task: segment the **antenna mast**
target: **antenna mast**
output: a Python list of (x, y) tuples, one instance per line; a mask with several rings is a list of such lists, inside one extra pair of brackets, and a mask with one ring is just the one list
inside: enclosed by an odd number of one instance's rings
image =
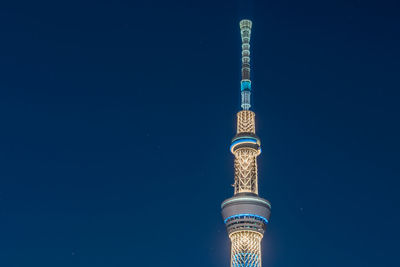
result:
[(251, 90), (250, 69), (250, 42), (252, 23), (250, 20), (240, 20), (240, 28), (242, 43), (242, 68), (241, 73), (242, 71), (241, 90), (241, 106), (243, 110), (249, 110), (251, 106), (250, 101)]

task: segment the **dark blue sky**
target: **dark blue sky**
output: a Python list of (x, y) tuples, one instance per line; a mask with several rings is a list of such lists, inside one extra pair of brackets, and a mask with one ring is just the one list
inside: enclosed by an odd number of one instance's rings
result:
[(1, 4), (0, 13), (0, 267), (36, 267), (229, 266), (229, 244), (220, 213), (220, 203), (233, 194), (233, 158), (228, 148), (235, 129), (235, 114), (239, 108), (240, 56), (239, 20), (246, 16), (253, 20), (252, 53), (254, 108), (257, 115), (257, 130), (263, 145), (263, 153), (259, 158), (260, 195), (272, 202), (272, 217), (263, 245), (263, 264), (270, 267), (310, 267), (399, 266), (398, 250), (400, 237), (399, 192), (399, 137), (400, 5), (384, 1), (252, 1), (198, 1), (9, 1)]

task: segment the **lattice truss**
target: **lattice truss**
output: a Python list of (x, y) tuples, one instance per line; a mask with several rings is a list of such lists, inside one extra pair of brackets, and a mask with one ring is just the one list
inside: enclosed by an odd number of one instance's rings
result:
[(234, 232), (230, 237), (231, 241), (231, 267), (261, 267), (261, 243), (262, 235), (259, 233), (247, 231)]
[(255, 134), (255, 113), (251, 111), (247, 110), (243, 110), (237, 113), (237, 133), (250, 133)]
[(256, 159), (257, 155), (257, 151), (253, 149), (246, 148), (242, 148), (235, 151), (235, 159), (234, 163), (235, 171), (235, 193), (248, 192), (258, 194), (257, 167), (257, 161)]
[[(250, 192), (258, 194), (257, 167), (257, 161), (258, 151), (254, 149), (250, 148), (239, 148), (234, 152), (235, 158), (234, 166), (235, 168), (235, 182), (234, 186), (235, 190), (235, 194), (243, 192)], [(237, 113), (237, 133), (239, 134), (244, 133), (255, 134), (255, 113), (251, 111), (243, 110)]]

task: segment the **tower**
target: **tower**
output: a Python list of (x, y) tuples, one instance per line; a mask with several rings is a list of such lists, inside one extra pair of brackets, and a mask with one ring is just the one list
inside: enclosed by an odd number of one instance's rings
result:
[(251, 94), (250, 65), (250, 42), (252, 23), (250, 20), (243, 20), (239, 22), (242, 42), (242, 55), (241, 106), (242, 110), (237, 113), (237, 132), (231, 143), (230, 149), (235, 158), (234, 161), (235, 176), (234, 181), (234, 196), (225, 200), (221, 205), (223, 217), (231, 243), (231, 267), (261, 267), (261, 242), (270, 216), (271, 206), (269, 201), (258, 196), (258, 186), (257, 157), (261, 154), (260, 141), (255, 132), (255, 113), (250, 110), (251, 106), (250, 98)]

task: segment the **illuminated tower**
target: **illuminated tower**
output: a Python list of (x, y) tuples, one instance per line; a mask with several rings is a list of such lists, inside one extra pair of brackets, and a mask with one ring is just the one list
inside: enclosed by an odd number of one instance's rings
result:
[(250, 99), (251, 91), (250, 68), (250, 39), (252, 24), (251, 20), (241, 20), (240, 27), (242, 43), (242, 69), (241, 92), (241, 105), (242, 109), (237, 114), (237, 133), (233, 139), (230, 148), (235, 157), (234, 164), (235, 171), (234, 190), (234, 196), (225, 200), (222, 204), (222, 214), (231, 242), (231, 267), (261, 267), (261, 243), (270, 215), (271, 204), (268, 201), (258, 196), (257, 156), (261, 153), (260, 142), (259, 138), (255, 135), (255, 113), (249, 110), (251, 106)]

